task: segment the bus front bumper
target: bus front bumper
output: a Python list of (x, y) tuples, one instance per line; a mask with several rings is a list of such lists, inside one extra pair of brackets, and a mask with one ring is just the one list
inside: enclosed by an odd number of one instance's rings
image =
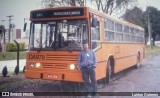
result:
[(56, 72), (46, 72), (32, 71), (27, 71), (26, 69), (25, 74), (25, 76), (26, 78), (37, 79), (54, 80), (65, 81), (78, 82), (82, 82), (83, 81), (82, 76), (80, 72), (81, 71), (71, 72), (60, 73)]

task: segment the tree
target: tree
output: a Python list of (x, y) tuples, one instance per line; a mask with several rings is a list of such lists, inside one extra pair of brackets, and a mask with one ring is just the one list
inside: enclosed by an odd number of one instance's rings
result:
[(53, 7), (68, 6), (85, 6), (94, 5), (91, 7), (97, 8), (95, 9), (100, 10), (111, 15), (112, 14), (114, 13), (119, 14), (116, 12), (120, 12), (123, 11), (127, 8), (133, 4), (134, 4), (138, 1), (136, 0), (42, 0), (42, 6), (46, 7), (44, 8)]
[[(96, 5), (98, 10), (102, 10), (102, 11), (111, 15), (114, 13), (118, 14), (120, 14), (116, 12), (120, 12), (120, 13), (126, 9), (133, 4), (133, 5), (138, 1), (136, 0), (95, 0), (96, 1)], [(92, 0), (90, 0), (92, 1), (94, 0)]]
[(145, 28), (145, 40), (146, 38), (145, 43), (147, 42), (148, 32), (148, 24), (147, 17), (148, 17), (145, 11), (144, 13), (140, 8), (136, 7), (132, 8), (134, 9), (127, 9), (125, 13), (122, 17), (124, 20), (132, 23), (140, 26), (144, 28)]
[(42, 0), (41, 3), (43, 7), (48, 8), (54, 7), (67, 6), (84, 6), (85, 2), (85, 0)]
[(4, 25), (0, 25), (0, 39), (2, 37), (5, 31), (5, 29)]
[(147, 14), (143, 12), (140, 8), (136, 7), (132, 8), (134, 9), (127, 9), (125, 13), (122, 17), (123, 19), (134, 24), (144, 27), (144, 23), (145, 24), (147, 20), (147, 16), (144, 14)]
[(130, 10), (131, 9), (126, 10), (125, 14), (122, 16), (124, 19), (125, 20), (137, 25), (138, 25), (144, 28), (145, 30), (145, 37), (147, 38), (149, 34), (148, 33), (148, 17), (149, 17), (151, 25), (151, 33), (153, 40), (153, 45), (155, 45), (155, 36), (156, 38), (157, 34), (160, 34), (160, 27), (159, 29), (160, 25), (160, 10), (159, 12), (156, 8), (152, 7), (147, 7), (146, 11), (143, 12), (140, 8), (134, 7), (134, 8)]
[(147, 6), (146, 13), (148, 13), (149, 16), (148, 17), (150, 18), (151, 28), (151, 33), (153, 40), (153, 45), (155, 45), (155, 39), (158, 34), (160, 34), (160, 11), (158, 10), (156, 10), (158, 9), (150, 6), (148, 8)]
[[(0, 52), (2, 52), (2, 46), (1, 41), (2, 43), (2, 38), (5, 34), (5, 29), (4, 25), (0, 25)], [(4, 39), (5, 41), (5, 36)]]

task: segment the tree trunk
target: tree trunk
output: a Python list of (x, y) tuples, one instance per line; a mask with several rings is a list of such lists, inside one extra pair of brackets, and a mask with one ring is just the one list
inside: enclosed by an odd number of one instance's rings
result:
[(153, 46), (155, 46), (155, 37), (153, 37), (153, 41), (152, 42)]
[(152, 40), (152, 43), (154, 47), (155, 45), (155, 37), (156, 37), (155, 33), (152, 33), (153, 42)]

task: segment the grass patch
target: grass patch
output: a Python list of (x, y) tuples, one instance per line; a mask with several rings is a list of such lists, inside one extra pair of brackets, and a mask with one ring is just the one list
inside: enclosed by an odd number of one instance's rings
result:
[(150, 46), (147, 46), (146, 49), (146, 53), (147, 55), (154, 54), (160, 52), (160, 47), (155, 46), (154, 45), (151, 49)]
[[(0, 52), (0, 61), (9, 60), (16, 60), (17, 58), (17, 52)], [(19, 56), (21, 56), (18, 58), (22, 59), (25, 59), (26, 57), (26, 51), (22, 51), (24, 52), (19, 52)]]

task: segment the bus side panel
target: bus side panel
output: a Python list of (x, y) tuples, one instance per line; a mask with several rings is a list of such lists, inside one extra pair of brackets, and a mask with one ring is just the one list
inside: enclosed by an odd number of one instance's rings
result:
[[(127, 65), (126, 66), (127, 68), (132, 66), (136, 64), (137, 55), (138, 51), (138, 48), (136, 44), (131, 44), (133, 43), (129, 44), (126, 44), (125, 47), (125, 54)], [(128, 61), (130, 62), (127, 62)]]
[(106, 74), (107, 66), (107, 62), (109, 58), (109, 56), (113, 56), (114, 58), (115, 50), (115, 44), (104, 42), (102, 42), (102, 61), (104, 62), (102, 66), (105, 66), (102, 68), (106, 68), (101, 70), (105, 70), (105, 76)]
[(116, 73), (124, 69), (125, 68), (125, 64), (124, 59), (125, 61), (124, 56), (124, 45), (126, 44), (123, 44), (119, 43), (121, 44), (117, 43), (115, 47), (115, 73)]
[(95, 71), (96, 71), (96, 79), (98, 80), (104, 78), (102, 77), (106, 77), (106, 62), (100, 62), (102, 63), (98, 63)]

